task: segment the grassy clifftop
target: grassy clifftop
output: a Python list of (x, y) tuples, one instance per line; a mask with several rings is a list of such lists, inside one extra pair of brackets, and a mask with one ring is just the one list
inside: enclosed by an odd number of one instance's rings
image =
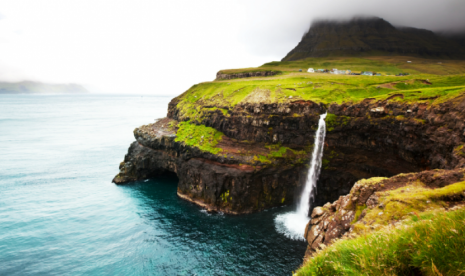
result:
[[(309, 68), (320, 69), (330, 69), (335, 68), (347, 70), (351, 70), (355, 72), (366, 71), (373, 71), (388, 75), (394, 75), (403, 72), (413, 74), (429, 74), (438, 75), (461, 74), (465, 74), (465, 60), (455, 60), (427, 59), (415, 57), (403, 56), (373, 56), (371, 57), (337, 57), (315, 58), (308, 58), (295, 61), (277, 61), (266, 63), (258, 68), (262, 70), (270, 69), (284, 71), (294, 71), (304, 70)], [(411, 61), (410, 63), (406, 61)], [(250, 70), (251, 68), (246, 69)], [(234, 70), (238, 71), (239, 69)]]
[(201, 104), (228, 107), (233, 107), (240, 103), (278, 103), (299, 100), (309, 100), (326, 104), (333, 103), (351, 102), (355, 103), (367, 98), (373, 98), (382, 100), (394, 94), (403, 94), (406, 100), (416, 101), (426, 97), (441, 96), (465, 90), (465, 75), (442, 76), (428, 75), (418, 75), (405, 77), (385, 76), (355, 76), (320, 74), (291, 73), (284, 76), (259, 79), (248, 79), (208, 82), (195, 85), (179, 97), (183, 104)]
[[(413, 102), (426, 101), (431, 102), (441, 102), (465, 92), (465, 61), (449, 61), (439, 64), (435, 61), (404, 57), (380, 57), (378, 58), (346, 58), (324, 59), (312, 58), (299, 61), (267, 63), (255, 70), (276, 70), (284, 73), (276, 76), (247, 78), (206, 82), (195, 85), (177, 98), (177, 106), (181, 111), (181, 117), (196, 118), (202, 113), (204, 108), (221, 108), (225, 113), (238, 104), (253, 103), (285, 103), (302, 100), (325, 104), (338, 103), (356, 103), (368, 98), (383, 100), (396, 96), (394, 101)], [(298, 72), (299, 68), (305, 70), (310, 67), (315, 68), (327, 68), (350, 69), (354, 71), (369, 70), (382, 73), (382, 76), (338, 75), (315, 73)], [(246, 72), (253, 72), (253, 68), (230, 70), (235, 73)], [(410, 72), (409, 76), (398, 77), (393, 75), (400, 72)], [(413, 63), (406, 63), (409, 59)]]

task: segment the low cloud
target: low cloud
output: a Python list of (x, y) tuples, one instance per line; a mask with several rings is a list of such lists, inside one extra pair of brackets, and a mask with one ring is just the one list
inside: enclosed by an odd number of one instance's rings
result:
[(335, 0), (330, 1), (298, 0), (233, 0), (219, 1), (215, 0), (193, 1), (189, 0), (169, 1), (142, 0), (138, 1), (86, 0), (74, 1), (52, 0), (3, 0), (0, 9), (0, 50), (4, 54), (0, 60), (0, 81), (30, 79), (46, 82), (78, 83), (96, 88), (103, 92), (166, 95), (178, 95), (196, 83), (213, 80), (218, 70), (222, 69), (252, 67), (274, 60), (280, 60), (295, 47), (314, 19), (348, 19), (354, 16), (378, 16), (396, 25), (429, 29), (435, 31), (459, 31), (465, 24), (465, 0), (391, 0), (387, 1)]
[(361, 0), (303, 1), (299, 0), (293, 1), (282, 1), (268, 0), (266, 1), (252, 1), (250, 9), (246, 9), (246, 15), (248, 28), (244, 28), (239, 38), (241, 42), (247, 45), (247, 49), (255, 55), (283, 57), (288, 52), (297, 45), (303, 35), (309, 28), (312, 22), (316, 20), (348, 20), (354, 17), (379, 17), (384, 19), (396, 26), (405, 26), (426, 29), (438, 32), (464, 32), (465, 24), (465, 1), (459, 0), (411, 0), (369, 1)]

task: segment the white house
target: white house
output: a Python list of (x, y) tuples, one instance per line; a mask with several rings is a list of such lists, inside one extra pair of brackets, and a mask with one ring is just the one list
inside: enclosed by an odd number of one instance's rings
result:
[(316, 71), (312, 68), (309, 68), (307, 72), (309, 73), (313, 73)]

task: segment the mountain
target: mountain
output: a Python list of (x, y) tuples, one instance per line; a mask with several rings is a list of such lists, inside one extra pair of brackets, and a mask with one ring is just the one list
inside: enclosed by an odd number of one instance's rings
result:
[(89, 91), (82, 86), (78, 84), (51, 84), (38, 82), (28, 81), (23, 81), (19, 82), (0, 82), (0, 95), (3, 94), (69, 94), (88, 93)]
[(285, 56), (281, 61), (289, 61), (303, 59), (309, 57), (350, 56), (398, 55), (417, 56), (427, 58), (465, 59), (465, 51), (458, 40), (440, 36), (428, 30), (405, 27), (395, 27), (383, 19), (374, 17), (375, 18), (355, 18), (349, 21), (318, 21), (313, 23), (308, 31), (296, 47)]

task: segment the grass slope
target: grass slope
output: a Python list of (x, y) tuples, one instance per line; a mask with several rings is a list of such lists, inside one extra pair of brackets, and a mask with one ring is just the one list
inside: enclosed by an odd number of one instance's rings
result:
[(178, 128), (175, 141), (180, 141), (185, 143), (186, 145), (196, 147), (203, 151), (208, 152), (215, 154), (222, 152), (222, 149), (216, 146), (222, 138), (224, 134), (220, 132), (213, 128), (200, 125), (191, 124), (190, 122), (180, 122), (177, 126)]
[[(371, 98), (382, 100), (394, 95), (402, 95), (404, 101), (414, 102), (427, 100), (431, 102), (437, 97), (443, 99), (453, 97), (465, 91), (465, 61), (443, 61), (405, 57), (342, 58), (310, 58), (298, 61), (284, 62), (271, 62), (257, 68), (224, 70), (220, 72), (235, 73), (269, 70), (276, 70), (284, 73), (276, 76), (239, 79), (208, 82), (195, 85), (179, 97), (178, 107), (182, 109), (182, 115), (191, 118), (198, 116), (204, 106), (223, 108), (229, 109), (240, 103), (280, 103), (298, 100), (309, 100), (326, 104), (348, 102), (356, 103), (366, 98)], [(328, 68), (349, 69), (355, 72), (360, 71), (372, 71), (381, 72), (384, 76), (366, 76), (338, 75), (298, 72), (299, 68), (305, 70), (310, 67), (315, 68)], [(407, 72), (412, 75), (401, 77), (392, 76), (401, 72)], [(406, 63), (407, 59), (413, 63)]]
[[(398, 221), (410, 216), (409, 214), (415, 213), (420, 214), (436, 210), (443, 210), (449, 206), (446, 200), (454, 197), (458, 197), (465, 192), (465, 182), (460, 182), (441, 188), (431, 189), (420, 182), (411, 183), (407, 186), (393, 190), (379, 193), (379, 203), (383, 205), (383, 208), (376, 208), (370, 209), (365, 205), (361, 206), (357, 206), (357, 211), (361, 211), (365, 210), (366, 214), (362, 221), (354, 222), (354, 233), (360, 234), (364, 234), (374, 229), (380, 229), (394, 221)], [(370, 222), (370, 226), (366, 226), (366, 222)], [(384, 178), (376, 178), (378, 181)], [(377, 182), (373, 180), (372, 184)]]
[(447, 213), (427, 214), (420, 216), (398, 229), (387, 229), (380, 231), (351, 240), (340, 240), (319, 252), (299, 269), (295, 275), (418, 275), (419, 270), (425, 275), (465, 275), (465, 209)]
[[(300, 60), (280, 62), (278, 61), (267, 63), (259, 67), (262, 69), (271, 69), (283, 71), (297, 71), (300, 69), (307, 70), (308, 68), (321, 69), (329, 69), (336, 68), (342, 70), (352, 70), (353, 72), (368, 71), (373, 71), (389, 75), (401, 73), (403, 72), (413, 74), (431, 74), (440, 75), (461, 74), (465, 74), (465, 61), (461, 60), (456, 61), (452, 60), (425, 59), (421, 58), (402, 56), (375, 56), (362, 58), (352, 57), (337, 57), (315, 58), (308, 58)], [(411, 60), (411, 63), (406, 62)]]
[(440, 76), (436, 75), (414, 75), (405, 77), (385, 76), (355, 76), (300, 73), (289, 73), (277, 77), (242, 79), (201, 83), (193, 86), (187, 91), (178, 97), (179, 101), (178, 106), (181, 110), (181, 115), (193, 118), (200, 116), (204, 108), (222, 108), (229, 109), (240, 103), (283, 103), (298, 100), (309, 100), (326, 104), (347, 102), (348, 103), (356, 103), (368, 98), (379, 100), (384, 100), (394, 95), (402, 95), (392, 100), (405, 102), (434, 101), (441, 102), (465, 92), (465, 75)]

